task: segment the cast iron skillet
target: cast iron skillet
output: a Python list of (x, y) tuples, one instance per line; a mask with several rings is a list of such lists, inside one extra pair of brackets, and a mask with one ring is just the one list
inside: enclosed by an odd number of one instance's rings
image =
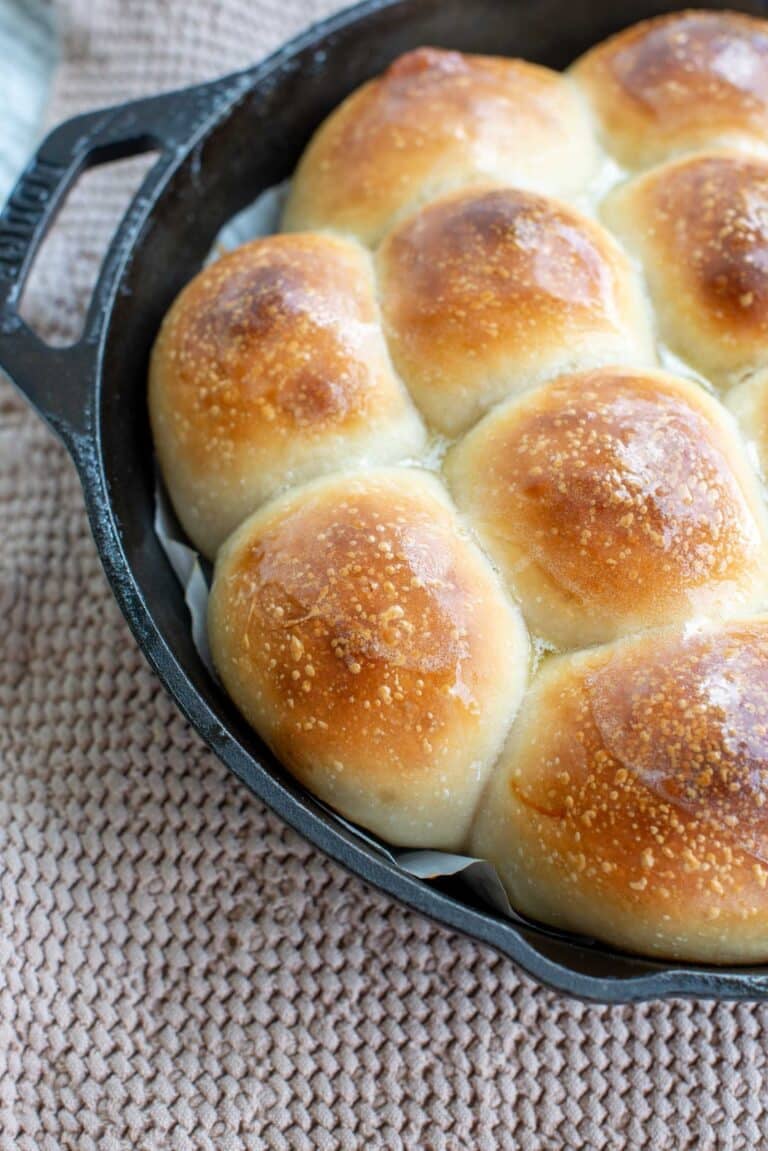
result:
[[(193, 645), (182, 593), (153, 532), (153, 465), (145, 398), (148, 352), (162, 317), (178, 290), (194, 275), (220, 226), (265, 188), (288, 176), (314, 127), (345, 95), (403, 51), (423, 44), (525, 57), (560, 68), (597, 40), (639, 19), (679, 6), (643, 0), (565, 2), (558, 0), (369, 0), (307, 31), (260, 65), (214, 82), (76, 117), (51, 132), (22, 176), (0, 218), (0, 365), (66, 444), (80, 474), (92, 529), (111, 587), (143, 651), (185, 714), (229, 768), (290, 825), (357, 875), (415, 909), (498, 949), (542, 982), (564, 992), (600, 1001), (623, 1002), (673, 995), (747, 999), (768, 994), (768, 968), (718, 968), (653, 962), (499, 919), (446, 880), (432, 886), (404, 874), (344, 828), (288, 776), (207, 673)], [(69, 188), (86, 168), (151, 150), (161, 153), (114, 236), (91, 302), (82, 339), (71, 347), (56, 350), (41, 342), (19, 318), (17, 308), (27, 271)], [(730, 6), (765, 16), (768, 0)]]

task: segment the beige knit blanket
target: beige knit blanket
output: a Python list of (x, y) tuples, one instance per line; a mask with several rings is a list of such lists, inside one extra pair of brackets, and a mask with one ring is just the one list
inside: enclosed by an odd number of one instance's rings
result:
[[(0, 1151), (111, 1151), (375, 1148), (561, 1151), (623, 1148), (717, 1151), (768, 1146), (768, 1006), (673, 1002), (618, 1008), (581, 1005), (539, 988), (494, 953), (413, 915), (350, 877), (280, 824), (222, 766), (188, 727), (147, 666), (111, 598), (89, 535), (77, 481), (64, 451), (3, 381), (0, 398)], [(65, 49), (49, 119), (55, 121), (84, 108), (199, 79), (251, 62), (333, 5), (317, 0), (59, 0)], [(28, 310), (58, 339), (73, 334), (107, 233), (138, 167), (136, 163), (88, 178), (68, 206), (32, 291)]]

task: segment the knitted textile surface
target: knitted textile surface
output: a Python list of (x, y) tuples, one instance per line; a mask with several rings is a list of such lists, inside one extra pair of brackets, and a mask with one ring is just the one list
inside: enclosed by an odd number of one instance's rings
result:
[[(151, 672), (112, 601), (88, 529), (77, 479), (64, 451), (4, 380), (0, 384), (0, 1115), (0, 1151), (256, 1149), (543, 1149), (651, 1148), (672, 1151), (754, 1148), (768, 1144), (768, 1005), (672, 1002), (610, 1009), (569, 1001), (537, 986), (494, 953), (412, 914), (343, 872), (280, 823), (233, 778), (192, 732)], [(48, 117), (51, 123), (87, 108), (201, 79), (253, 61), (333, 5), (319, 0), (59, 0), (63, 56)], [(27, 312), (59, 342), (76, 332), (106, 239), (144, 160), (90, 175), (70, 198), (29, 296)]]

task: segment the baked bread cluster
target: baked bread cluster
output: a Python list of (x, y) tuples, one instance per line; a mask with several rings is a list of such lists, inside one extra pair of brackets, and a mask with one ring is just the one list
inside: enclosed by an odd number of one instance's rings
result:
[(300, 782), (336, 810), (396, 845), (472, 852), (494, 863), (516, 909), (533, 919), (649, 955), (716, 962), (768, 960), (768, 526), (761, 468), (768, 467), (768, 24), (736, 13), (690, 11), (646, 21), (595, 47), (563, 74), (529, 63), (424, 48), (408, 53), (348, 98), (316, 131), (292, 181), (281, 234), (254, 240), (204, 269), (173, 303), (156, 341), (150, 369), (149, 405), (157, 456), (178, 517), (195, 546), (216, 564), (209, 604), (209, 640), (221, 681), (242, 713)]

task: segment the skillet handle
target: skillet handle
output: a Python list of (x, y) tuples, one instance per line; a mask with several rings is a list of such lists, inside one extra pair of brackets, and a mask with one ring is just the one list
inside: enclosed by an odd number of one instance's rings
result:
[[(0, 367), (77, 457), (92, 427), (96, 369), (110, 301), (127, 251), (146, 218), (157, 191), (188, 148), (197, 131), (244, 86), (242, 74), (198, 86), (80, 115), (61, 124), (49, 134), (19, 179), (0, 216)], [(113, 239), (95, 286), (81, 339), (68, 347), (52, 347), (39, 338), (18, 315), (18, 306), (31, 265), (67, 194), (82, 173), (89, 168), (155, 150), (161, 152), (128, 209), (117, 238)]]

